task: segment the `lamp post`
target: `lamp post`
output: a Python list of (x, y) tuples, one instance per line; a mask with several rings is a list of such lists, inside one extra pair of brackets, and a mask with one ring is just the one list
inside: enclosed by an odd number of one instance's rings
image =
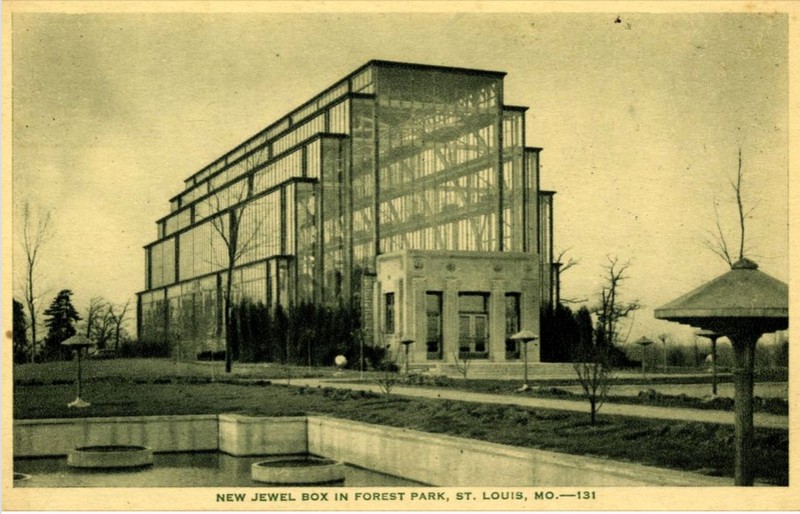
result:
[(93, 341), (82, 335), (74, 335), (61, 343), (61, 345), (68, 347), (76, 351), (77, 371), (77, 395), (76, 399), (69, 403), (67, 407), (85, 408), (90, 406), (90, 404), (81, 398), (82, 392), (81, 356), (82, 350), (96, 344)]
[(523, 344), (524, 376), (524, 382), (521, 390), (525, 391), (529, 389), (528, 374), (528, 363), (527, 344), (537, 339), (539, 337), (529, 330), (523, 330), (511, 336), (510, 339), (521, 342)]
[(712, 374), (712, 394), (715, 398), (717, 395), (717, 373), (716, 362), (717, 358), (716, 351), (716, 347), (717, 339), (723, 335), (712, 330), (704, 330), (696, 331), (696, 335), (707, 338), (711, 340)]
[(663, 348), (664, 360), (663, 367), (664, 365), (664, 372), (666, 375), (667, 371), (668, 364), (667, 353), (667, 349), (666, 342), (667, 344), (667, 339), (665, 334), (661, 334), (660, 336), (659, 334), (659, 339), (661, 340)]
[(405, 375), (409, 375), (409, 351), (410, 345), (414, 343), (416, 340), (406, 337), (401, 339), (400, 343), (405, 347)]
[(645, 369), (645, 364), (646, 348), (654, 342), (645, 336), (643, 336), (634, 343), (642, 347), (642, 372), (643, 378), (646, 378)]

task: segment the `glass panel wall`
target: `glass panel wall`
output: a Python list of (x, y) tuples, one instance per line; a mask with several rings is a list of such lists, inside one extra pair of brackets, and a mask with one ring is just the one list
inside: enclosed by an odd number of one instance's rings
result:
[(552, 240), (553, 230), (553, 192), (540, 192), (539, 197), (539, 244), (540, 252), (539, 256), (540, 264), (540, 281), (542, 288), (541, 298), (543, 302), (553, 302), (553, 269), (552, 265), (553, 257), (553, 244)]
[(328, 112), (329, 122), (329, 128), (327, 132), (339, 134), (350, 134), (350, 128), (349, 122), (350, 114), (350, 100), (346, 100), (331, 107)]
[(526, 200), (524, 205), (523, 214), (525, 221), (525, 251), (532, 253), (541, 253), (539, 237), (538, 205), (539, 179), (539, 151), (535, 149), (526, 149), (524, 154), (526, 172), (524, 176)]
[(375, 108), (373, 99), (358, 98), (352, 100), (352, 115), (351, 150), (352, 160), (351, 179), (353, 238), (354, 267), (357, 273), (361, 270), (373, 270), (375, 253), (374, 242), (375, 235), (374, 216), (375, 188)]
[(299, 149), (284, 156), (273, 162), (256, 172), (253, 176), (253, 193), (256, 194), (265, 191), (294, 177), (303, 177), (303, 159), (302, 150)]
[(200, 224), (191, 229), (180, 234), (179, 266), (181, 279), (185, 280), (218, 271), (226, 267), (228, 260), (227, 248), (220, 230), (227, 234), (228, 218), (226, 214)]
[(314, 184), (309, 183), (294, 183), (296, 238), (295, 262), (297, 277), (297, 293), (298, 301), (313, 301), (315, 293), (319, 288), (315, 265), (317, 256), (316, 199)]
[(323, 139), (322, 157), (323, 161), (322, 174), (319, 192), (322, 243), (323, 249), (321, 253), (323, 282), (322, 287), (322, 302), (328, 304), (334, 304), (341, 299), (345, 286), (344, 282), (349, 279), (350, 272), (345, 251), (345, 222), (347, 218), (345, 211), (346, 204), (344, 196), (348, 190), (342, 186), (346, 163), (346, 154), (343, 142), (338, 139)]
[(175, 256), (175, 238), (170, 238), (152, 246), (150, 250), (150, 283), (152, 288), (163, 286), (169, 284), (174, 283), (176, 279)]
[(524, 251), (524, 218), (523, 213), (524, 189), (524, 181), (522, 129), (524, 112), (519, 111), (504, 111), (503, 154), (503, 186), (502, 191), (503, 237), (503, 251)]
[(497, 249), (497, 222), (499, 213), (498, 96), (501, 83), (499, 79), (438, 71), (398, 69), (378, 67), (379, 137), (380, 158), (379, 183), (381, 252), (389, 252), (404, 249), (433, 249), (490, 251)]
[(237, 265), (242, 265), (281, 253), (281, 245), (283, 234), (283, 211), (281, 203), (281, 190), (276, 190), (271, 193), (249, 202), (235, 211), (240, 218), (240, 223), (238, 239), (238, 252)]

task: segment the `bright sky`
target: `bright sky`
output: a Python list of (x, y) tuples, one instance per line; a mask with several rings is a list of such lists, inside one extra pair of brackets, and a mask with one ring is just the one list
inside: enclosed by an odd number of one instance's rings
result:
[(563, 276), (563, 297), (594, 298), (600, 289), (606, 254), (632, 260), (623, 294), (647, 306), (636, 314), (630, 338), (676, 330), (679, 326), (653, 320), (652, 309), (727, 271), (726, 265), (702, 245), (714, 225), (713, 200), (718, 198), (723, 223), (735, 240), (736, 214), (728, 181), (736, 175), (738, 148), (742, 146), (746, 205), (757, 207), (747, 225), (750, 256), (770, 275), (788, 281), (788, 24), (785, 14), (620, 14), (567, 14), (131, 14), (15, 14), (13, 19), (13, 205), (28, 201), (38, 209), (52, 211), (56, 234), (42, 257), (43, 286), (49, 290), (45, 306), (60, 288), (72, 288), (79, 311), (97, 294), (120, 304), (144, 288), (144, 245), (156, 238), (155, 220), (169, 212), (168, 199), (183, 189), (183, 179), (371, 58), (506, 71), (505, 103), (527, 106), (527, 145), (542, 147), (542, 188), (556, 190), (556, 246), (581, 262)]

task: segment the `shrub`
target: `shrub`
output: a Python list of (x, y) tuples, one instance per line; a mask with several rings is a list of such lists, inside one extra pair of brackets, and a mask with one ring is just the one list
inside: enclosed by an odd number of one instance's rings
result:
[(196, 357), (198, 361), (225, 361), (225, 350), (212, 351), (210, 350), (205, 350), (198, 353)]
[(171, 346), (169, 342), (165, 340), (148, 340), (127, 340), (122, 342), (119, 348), (119, 356), (123, 358), (158, 358), (169, 357)]

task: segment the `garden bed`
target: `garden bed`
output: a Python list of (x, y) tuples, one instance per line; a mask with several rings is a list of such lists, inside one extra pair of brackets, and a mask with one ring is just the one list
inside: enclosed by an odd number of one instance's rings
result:
[[(369, 392), (326, 388), (290, 387), (272, 384), (265, 380), (252, 385), (205, 382), (198, 379), (170, 377), (170, 381), (152, 380), (131, 380), (119, 377), (115, 379), (95, 380), (87, 383), (83, 394), (92, 404), (91, 408), (79, 411), (66, 406), (73, 395), (72, 389), (64, 385), (16, 384), (14, 388), (14, 418), (26, 419), (158, 415), (238, 413), (256, 416), (289, 416), (320, 413), (352, 420), (465, 437), (511, 445), (582, 455), (589, 455), (667, 468), (698, 472), (718, 476), (733, 476), (733, 426), (601, 415), (596, 425), (590, 425), (588, 414), (515, 406), (387, 396)], [(785, 486), (788, 482), (788, 430), (756, 428), (755, 434), (756, 480)]]

